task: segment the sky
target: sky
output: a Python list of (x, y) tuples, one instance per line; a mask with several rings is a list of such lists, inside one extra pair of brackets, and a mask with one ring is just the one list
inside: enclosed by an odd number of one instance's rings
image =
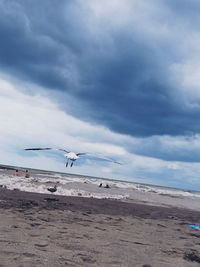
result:
[[(189, 189), (200, 190), (200, 75), (200, 24), (199, 20), (200, 4), (199, 0), (112, 0), (108, 1), (86, 0), (58, 0), (44, 1), (32, 0), (0, 0), (0, 144), (0, 163), (87, 175)], [(97, 153), (117, 160), (124, 164), (119, 165), (86, 157), (75, 164), (73, 168), (65, 169), (65, 159), (60, 153), (48, 152), (25, 152), (23, 148), (39, 146), (64, 148), (72, 151)]]

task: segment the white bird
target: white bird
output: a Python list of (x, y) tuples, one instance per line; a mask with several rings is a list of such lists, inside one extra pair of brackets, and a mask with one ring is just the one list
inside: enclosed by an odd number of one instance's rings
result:
[(96, 158), (104, 160), (118, 164), (122, 164), (119, 162), (115, 161), (115, 160), (100, 156), (96, 155), (86, 152), (77, 153), (70, 151), (64, 150), (66, 149), (54, 148), (26, 148), (23, 150), (30, 151), (47, 150), (59, 150), (57, 151), (65, 152), (64, 155), (67, 159), (66, 166), (67, 167), (69, 163), (70, 160), (71, 162), (70, 166), (72, 167), (75, 161), (81, 157), (79, 156), (86, 155), (91, 156)]

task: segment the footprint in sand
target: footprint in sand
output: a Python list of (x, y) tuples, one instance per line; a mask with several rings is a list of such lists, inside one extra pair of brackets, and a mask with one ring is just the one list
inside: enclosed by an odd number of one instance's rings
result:
[(37, 244), (33, 244), (37, 247), (44, 247), (48, 246), (48, 243), (41, 243)]
[(96, 262), (97, 261), (87, 256), (85, 257), (86, 256), (82, 257), (81, 256), (82, 261), (89, 264), (92, 264)]

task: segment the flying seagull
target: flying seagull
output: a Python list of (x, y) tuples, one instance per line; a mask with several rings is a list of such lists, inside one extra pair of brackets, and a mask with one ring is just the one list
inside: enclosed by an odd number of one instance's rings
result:
[(23, 150), (30, 151), (47, 150), (55, 150), (59, 151), (64, 152), (64, 156), (67, 158), (66, 167), (68, 166), (69, 162), (71, 162), (70, 165), (70, 167), (72, 167), (75, 161), (80, 158), (80, 156), (86, 155), (94, 157), (100, 159), (104, 160), (118, 164), (122, 164), (114, 160), (104, 157), (93, 154), (86, 152), (75, 153), (75, 152), (64, 150), (66, 149), (54, 148), (26, 148)]

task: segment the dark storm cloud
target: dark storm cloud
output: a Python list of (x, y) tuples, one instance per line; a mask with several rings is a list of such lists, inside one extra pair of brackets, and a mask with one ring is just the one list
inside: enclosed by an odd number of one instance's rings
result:
[[(171, 135), (183, 135), (193, 132), (200, 132), (200, 126), (197, 122), (200, 114), (199, 108), (188, 106), (177, 97), (176, 92), (178, 85), (173, 83), (173, 79), (170, 78), (169, 66), (180, 59), (176, 42), (172, 40), (164, 40), (147, 36), (139, 30), (139, 26), (131, 23), (129, 28), (110, 29), (109, 25), (103, 24), (96, 31), (92, 31), (92, 21), (87, 20), (87, 10), (82, 8), (79, 1), (43, 1), (19, 1), (0, 1), (0, 34), (1, 38), (0, 53), (0, 64), (1, 70), (38, 84), (52, 91), (58, 90), (74, 97), (83, 108), (83, 112), (72, 110), (80, 118), (103, 124), (117, 132), (134, 136)], [(172, 0), (167, 7), (167, 1), (162, 1), (164, 10), (170, 10), (171, 17), (176, 16), (176, 10), (179, 14), (181, 20), (187, 15), (185, 11), (187, 7), (185, 0), (178, 11)], [(197, 2), (193, 1), (194, 5), (190, 4), (189, 7), (191, 14), (196, 11), (192, 9), (200, 6)], [(69, 109), (69, 103), (65, 103), (64, 108)], [(169, 22), (163, 20), (163, 24)]]
[(24, 11), (21, 5), (11, 1), (5, 1), (0, 10), (0, 34), (1, 38), (0, 55), (0, 64), (2, 68), (24, 78), (51, 88), (64, 87), (66, 82), (59, 71), (60, 63), (61, 60), (59, 54), (62, 50), (50, 37), (34, 30), (31, 25), (31, 22)]

